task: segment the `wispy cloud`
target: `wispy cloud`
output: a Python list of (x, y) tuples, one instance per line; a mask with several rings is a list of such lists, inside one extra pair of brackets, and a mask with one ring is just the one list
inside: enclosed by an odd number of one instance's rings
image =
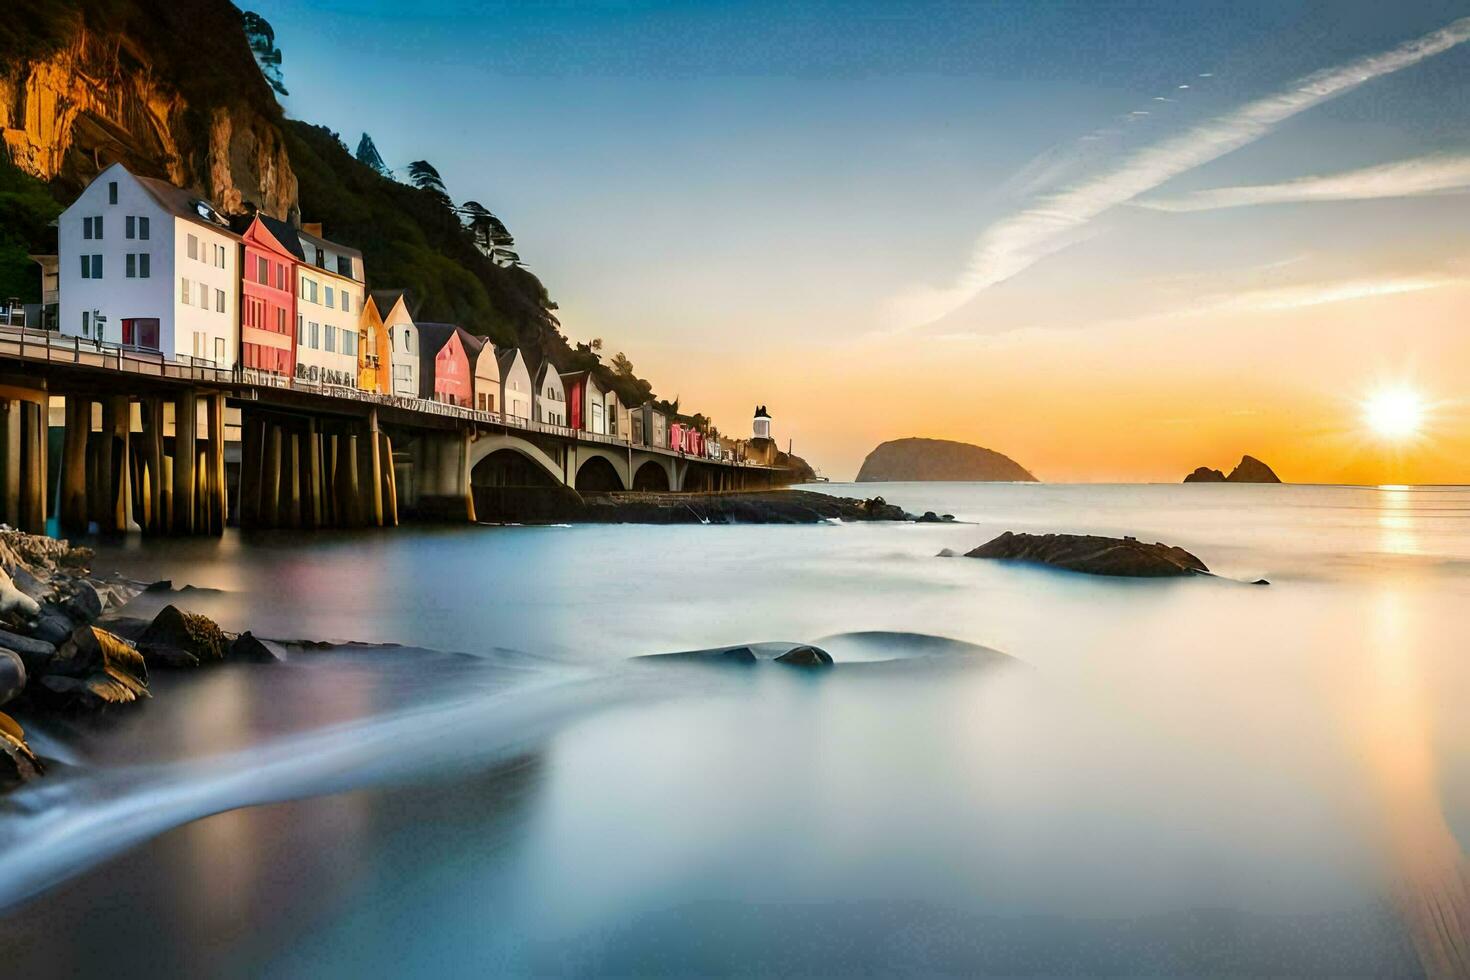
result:
[(1138, 206), (1161, 211), (1188, 212), (1280, 203), (1357, 200), (1418, 196), (1470, 189), (1470, 155), (1464, 156), (1430, 156), (1326, 175), (1307, 176), (1279, 183), (1207, 189), (1177, 197), (1137, 201)]
[(923, 288), (898, 298), (893, 311), (907, 327), (930, 323), (956, 310), (984, 290), (1015, 275), (1078, 238), (1082, 227), (1109, 209), (1125, 203), (1179, 175), (1257, 140), (1291, 117), (1376, 78), (1395, 72), (1470, 40), (1470, 16), (1389, 50), (1308, 75), (1284, 89), (1200, 124), (1179, 135), (1131, 153), (1117, 165), (1068, 188), (1036, 199), (1031, 205), (990, 225), (979, 237), (964, 272), (952, 286), (943, 289)]

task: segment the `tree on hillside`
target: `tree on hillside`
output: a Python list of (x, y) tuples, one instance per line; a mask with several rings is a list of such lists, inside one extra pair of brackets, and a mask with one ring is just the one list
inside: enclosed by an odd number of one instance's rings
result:
[(471, 235), (475, 245), (482, 253), (503, 267), (520, 264), (520, 257), (513, 249), (514, 239), (502, 221), (477, 201), (467, 201), (457, 209)]
[(629, 377), (634, 375), (634, 367), (630, 360), (621, 350), (612, 359), (610, 363), (611, 368), (618, 376)]
[(290, 95), (284, 84), (281, 66), (282, 60), (282, 51), (276, 47), (273, 28), (261, 15), (252, 11), (244, 11), (241, 16), (243, 29), (249, 46), (264, 77), (273, 90), (283, 96)]
[(446, 186), (437, 169), (425, 160), (418, 160), (409, 164), (409, 177), (414, 186), (444, 199), (445, 204), (449, 205), (449, 198)]
[(370, 135), (363, 132), (355, 154), (355, 158), (381, 175), (391, 179), (393, 175), (391, 169), (387, 166)]

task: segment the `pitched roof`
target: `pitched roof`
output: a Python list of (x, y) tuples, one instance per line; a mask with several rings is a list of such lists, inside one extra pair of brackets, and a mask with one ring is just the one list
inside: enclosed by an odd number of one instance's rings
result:
[(395, 289), (385, 289), (371, 290), (370, 293), (382, 315), (386, 316), (401, 298), (410, 318), (417, 316), (416, 305), (410, 292), (402, 287)]
[(453, 324), (430, 322), (416, 322), (420, 332), (420, 349), (421, 355), (432, 356), (437, 354), (460, 328)]
[(309, 242), (317, 246), (362, 260), (362, 254), (360, 250), (330, 240), (297, 228), (296, 234), (305, 242)]
[(137, 182), (165, 209), (176, 216), (231, 237), (239, 237), (221, 219), (219, 223), (211, 220), (200, 213), (198, 205), (202, 204), (208, 207), (211, 213), (217, 213), (209, 202), (192, 191), (180, 188), (168, 182), (154, 178), (132, 175)]
[(461, 327), (455, 327), (469, 358), (473, 362), (477, 362), (483, 351), (493, 348), (485, 339), (474, 335)]
[(505, 348), (495, 346), (494, 351), (502, 377), (508, 372), (513, 365), (516, 356), (520, 353), (518, 348), (511, 347)]
[(272, 217), (263, 213), (258, 212), (253, 216), (262, 226), (282, 247), (299, 261), (305, 261), (305, 255), (301, 247), (294, 228), (288, 223)]

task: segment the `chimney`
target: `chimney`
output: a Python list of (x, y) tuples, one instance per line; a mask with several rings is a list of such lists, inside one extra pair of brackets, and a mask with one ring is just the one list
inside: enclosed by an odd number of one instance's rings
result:
[(323, 227), (321, 222), (303, 222), (301, 226), (301, 230), (308, 234), (319, 238), (324, 237), (323, 232)]

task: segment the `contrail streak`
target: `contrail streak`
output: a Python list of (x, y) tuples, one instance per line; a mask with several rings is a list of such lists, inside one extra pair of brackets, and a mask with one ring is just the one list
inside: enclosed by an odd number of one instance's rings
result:
[(1470, 40), (1470, 16), (1392, 49), (1307, 75), (1282, 91), (1251, 102), (1125, 158), (1118, 166), (1069, 188), (1037, 199), (1032, 205), (989, 226), (978, 239), (966, 269), (953, 286), (942, 290), (927, 289), (906, 297), (899, 310), (910, 325), (928, 324), (955, 310), (982, 291), (1013, 276), (1067, 244), (1083, 226), (1102, 213), (1159, 186), (1173, 178), (1253, 142), (1293, 116), (1381, 76), (1401, 70)]
[(1202, 190), (1178, 197), (1135, 201), (1137, 206), (1168, 212), (1190, 212), (1266, 204), (1410, 197), (1470, 189), (1470, 155), (1432, 156), (1400, 161), (1333, 174), (1308, 176), (1273, 184), (1237, 186)]

